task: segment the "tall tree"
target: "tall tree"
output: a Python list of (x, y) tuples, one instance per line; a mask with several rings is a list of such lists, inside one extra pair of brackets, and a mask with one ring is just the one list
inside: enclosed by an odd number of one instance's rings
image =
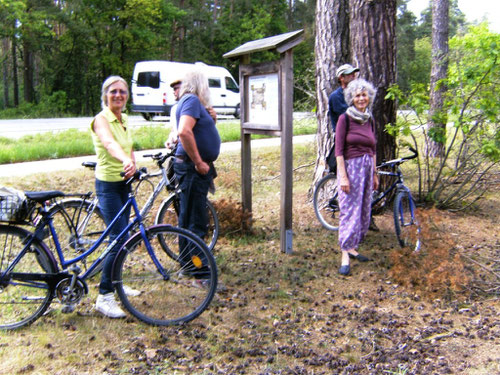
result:
[(412, 67), (414, 66), (416, 55), (415, 46), (417, 25), (415, 16), (407, 7), (408, 0), (400, 0), (398, 7), (398, 14), (396, 26), (397, 36), (397, 82), (400, 89), (406, 93), (410, 91), (410, 87), (413, 71)]
[(427, 152), (430, 157), (440, 157), (444, 156), (446, 137), (446, 133), (447, 115), (444, 109), (444, 103), (446, 92), (446, 87), (442, 82), (447, 77), (448, 63), (448, 53), (449, 49), (448, 45), (449, 27), (449, 0), (434, 0), (432, 7), (432, 54), (431, 69), (430, 92), (429, 129), (430, 140)]
[[(14, 106), (18, 106), (19, 102), (19, 93), (17, 61), (17, 41), (20, 37), (19, 33), (18, 20), (25, 12), (25, 5), (24, 0), (0, 0), (0, 36), (10, 40), (10, 47), (11, 51), (10, 56), (12, 63), (11, 75), (13, 95), (13, 102)], [(6, 59), (3, 64), (7, 64), (7, 50), (6, 52)]]
[(377, 90), (373, 106), (373, 116), (376, 123), (377, 145), (377, 162), (392, 158), (395, 154), (395, 138), (385, 131), (385, 124), (396, 123), (396, 104), (394, 100), (385, 99), (389, 87), (396, 82), (396, 18), (397, 0), (378, 1), (368, 0), (351, 0), (350, 5), (351, 44), (354, 58), (360, 69), (360, 76), (373, 83)]
[(317, 136), (318, 150), (318, 154), (315, 171), (314, 182), (321, 178), (326, 167), (326, 157), (332, 146), (334, 135), (329, 121), (328, 112), (328, 97), (334, 90), (338, 84), (335, 75), (336, 68), (342, 64), (351, 61), (349, 47), (349, 0), (318, 0), (316, 4), (316, 21), (315, 54), (317, 109), (316, 113), (318, 124)]

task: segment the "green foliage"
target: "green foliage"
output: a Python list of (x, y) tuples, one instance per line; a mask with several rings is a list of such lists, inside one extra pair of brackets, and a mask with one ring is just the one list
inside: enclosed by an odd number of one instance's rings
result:
[[(394, 135), (398, 135), (402, 143), (409, 143), (420, 150), (419, 167), (420, 182), (419, 196), (441, 207), (454, 208), (463, 208), (480, 197), (489, 187), (488, 180), (497, 169), (500, 158), (500, 104), (497, 99), (500, 94), (500, 73), (499, 56), (500, 34), (490, 32), (486, 24), (470, 28), (468, 34), (456, 36), (450, 40), (450, 60), (448, 78), (441, 83), (448, 87), (448, 94), (445, 104), (446, 113), (436, 115), (439, 122), (441, 116), (448, 117), (448, 124), (446, 129), (435, 128), (427, 129), (428, 93), (427, 86), (413, 84), (410, 93), (407, 97), (397, 85), (389, 90), (388, 96), (398, 99), (404, 110), (396, 125), (386, 127), (387, 131)], [(436, 160), (425, 155), (430, 139), (444, 144), (446, 149), (444, 157)]]
[[(398, 85), (404, 93), (409, 93), (413, 84), (421, 84), (428, 85), (430, 79), (432, 42), (431, 41), (432, 22), (430, 2), (428, 7), (422, 13), (418, 21), (414, 14), (407, 9), (408, 0), (402, 0), (398, 2), (398, 15), (396, 29), (398, 49), (397, 47), (397, 55)], [(449, 33), (450, 37), (464, 32), (466, 25), (465, 17), (458, 7), (458, 0), (452, 0), (450, 3)]]

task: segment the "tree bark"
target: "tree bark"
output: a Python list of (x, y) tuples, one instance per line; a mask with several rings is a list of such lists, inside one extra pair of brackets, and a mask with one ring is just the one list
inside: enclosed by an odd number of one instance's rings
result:
[(16, 36), (12, 36), (12, 46), (11, 44), (12, 51), (12, 59), (13, 63), (12, 65), (13, 87), (13, 91), (14, 107), (18, 107), (19, 105), (19, 89), (18, 78), (17, 57), (17, 49)]
[(9, 39), (7, 38), (3, 38), (2, 43), (2, 52), (3, 50), (2, 62), (3, 70), (2, 68), (3, 80), (3, 90), (4, 104), (4, 108), (8, 108), (9, 106), (9, 87), (8, 70), (9, 72), (8, 65), (8, 57), (9, 43)]
[[(394, 101), (385, 99), (389, 87), (396, 83), (396, 22), (397, 0), (351, 0), (350, 5), (351, 44), (354, 61), (360, 69), (359, 76), (369, 81), (376, 87), (377, 91), (372, 110), (373, 115), (376, 125), (377, 147), (377, 163), (394, 158), (396, 145), (394, 137), (385, 132), (385, 124), (396, 122), (396, 105)], [(385, 182), (381, 181), (381, 188), (384, 188)]]
[(326, 157), (333, 143), (333, 139), (334, 135), (329, 121), (328, 110), (328, 97), (334, 90), (338, 84), (335, 75), (336, 68), (342, 64), (350, 61), (349, 44), (349, 4), (348, 0), (318, 0), (316, 6), (315, 64), (316, 76), (317, 109), (316, 114), (318, 123), (317, 138), (318, 151), (313, 182), (313, 186), (322, 176), (326, 167)]
[(447, 88), (439, 82), (447, 77), (449, 48), (448, 44), (449, 28), (449, 0), (434, 0), (432, 6), (432, 55), (431, 66), (430, 89), (430, 105), (428, 125), (429, 125), (429, 131), (434, 134), (429, 140), (427, 147), (427, 152), (430, 157), (444, 157), (446, 138), (446, 131), (447, 115), (444, 109), (444, 100)]
[(29, 103), (31, 103), (34, 101), (33, 68), (33, 54), (30, 46), (28, 42), (24, 40), (23, 47), (23, 61), (24, 67), (23, 71), (24, 85), (24, 100)]

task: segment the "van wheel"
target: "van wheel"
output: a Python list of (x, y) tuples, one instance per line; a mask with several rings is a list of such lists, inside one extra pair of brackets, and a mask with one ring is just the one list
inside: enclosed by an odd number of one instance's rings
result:
[(141, 114), (145, 120), (149, 121), (153, 119), (154, 115), (150, 113), (148, 113), (142, 112)]
[(240, 105), (238, 104), (235, 111), (234, 116), (237, 119), (241, 118), (240, 117)]

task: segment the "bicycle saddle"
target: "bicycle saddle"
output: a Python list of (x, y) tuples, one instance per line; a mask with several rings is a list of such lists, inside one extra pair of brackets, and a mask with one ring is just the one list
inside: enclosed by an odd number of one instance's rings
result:
[(66, 196), (63, 192), (55, 190), (51, 191), (39, 191), (35, 192), (25, 191), (24, 194), (31, 200), (41, 203), (47, 200), (53, 199), (54, 198)]

